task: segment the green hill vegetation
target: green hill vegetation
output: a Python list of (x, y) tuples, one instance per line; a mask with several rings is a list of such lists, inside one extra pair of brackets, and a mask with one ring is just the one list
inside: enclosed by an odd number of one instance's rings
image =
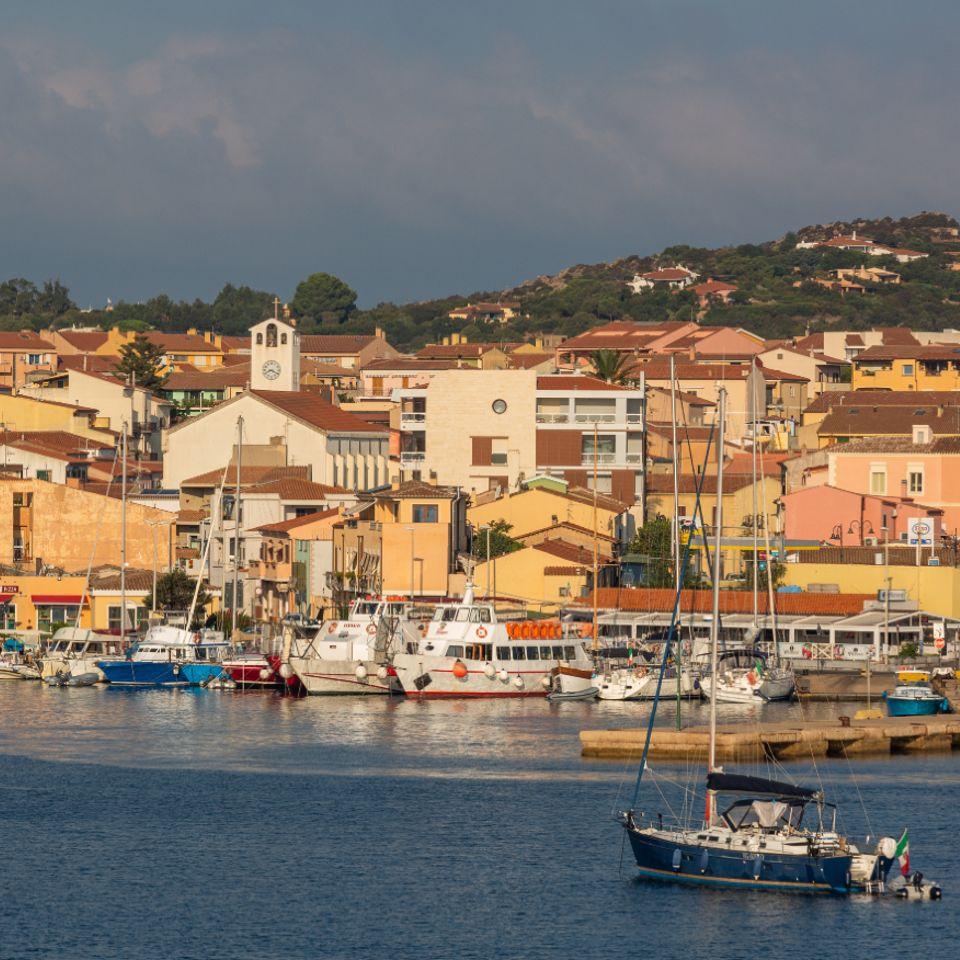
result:
[[(456, 331), (475, 341), (509, 341), (531, 339), (541, 332), (571, 336), (616, 318), (650, 321), (699, 319), (702, 324), (744, 327), (769, 338), (786, 337), (833, 327), (852, 330), (881, 326), (904, 326), (916, 329), (960, 328), (960, 273), (947, 268), (960, 257), (960, 239), (947, 235), (959, 222), (943, 213), (922, 213), (909, 218), (848, 221), (808, 226), (774, 241), (713, 249), (676, 245), (651, 256), (630, 256), (616, 262), (574, 266), (503, 291), (483, 291), (408, 304), (382, 303), (367, 311), (356, 308), (357, 293), (337, 278), (321, 272), (305, 279), (288, 299), (303, 332), (372, 333), (378, 326), (400, 350), (412, 350)], [(176, 301), (162, 294), (140, 303), (119, 302), (110, 310), (79, 311), (58, 279), (38, 285), (17, 277), (0, 284), (0, 330), (74, 325), (181, 331), (193, 327), (243, 335), (250, 325), (272, 313), (275, 293), (227, 284), (213, 301)], [(737, 285), (730, 302), (701, 309), (692, 291), (633, 293), (626, 284), (637, 273), (680, 264), (700, 275)], [(854, 232), (879, 243), (928, 253), (928, 258), (903, 265), (890, 258), (823, 248), (800, 249), (798, 242)], [(901, 284), (872, 286), (867, 292), (842, 294), (814, 283), (814, 278), (827, 278), (832, 270), (865, 266), (889, 268), (902, 276)], [(507, 324), (473, 323), (465, 326), (448, 318), (446, 312), (468, 301), (519, 300), (522, 315)]]

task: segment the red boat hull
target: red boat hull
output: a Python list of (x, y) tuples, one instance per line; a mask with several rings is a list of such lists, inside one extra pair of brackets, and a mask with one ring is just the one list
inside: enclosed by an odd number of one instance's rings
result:
[(292, 693), (302, 693), (302, 685), (295, 675), (285, 680), (280, 674), (280, 655), (270, 655), (262, 658), (228, 662), (224, 663), (224, 669), (239, 687), (251, 689), (284, 689)]

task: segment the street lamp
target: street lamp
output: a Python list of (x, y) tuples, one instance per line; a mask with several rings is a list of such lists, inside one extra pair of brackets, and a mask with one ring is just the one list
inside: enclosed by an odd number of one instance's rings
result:
[(424, 593), (424, 557), (414, 557), (414, 563), (419, 565), (419, 594), (422, 600)]
[(868, 535), (873, 536), (875, 532), (870, 520), (855, 520), (850, 522), (847, 532), (851, 534), (859, 533), (860, 546), (863, 546), (864, 540), (864, 535)]

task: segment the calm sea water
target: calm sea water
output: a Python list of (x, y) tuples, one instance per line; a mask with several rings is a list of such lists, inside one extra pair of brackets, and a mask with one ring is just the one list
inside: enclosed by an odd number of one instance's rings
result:
[[(682, 958), (954, 956), (960, 927), (954, 899), (960, 895), (957, 792), (960, 785), (960, 754), (790, 767), (791, 776), (811, 782), (819, 775), (832, 797), (842, 802), (849, 831), (866, 832), (860, 794), (874, 830), (893, 833), (910, 826), (914, 866), (945, 884), (945, 900), (938, 904), (856, 898), (840, 900), (697, 890), (637, 882), (610, 812), (633, 791), (634, 768), (579, 758), (577, 735), (582, 727), (635, 725), (647, 713), (643, 705), (524, 702), (425, 703), (200, 691), (124, 692), (106, 689), (52, 690), (25, 683), (0, 683), (0, 827), (3, 836), (0, 958), (24, 958), (231, 958)], [(790, 707), (724, 708), (748, 723), (757, 708), (781, 718)], [(643, 793), (646, 810), (668, 803), (671, 786), (665, 782), (662, 802), (654, 786)], [(687, 770), (656, 769), (663, 779), (687, 781)]]

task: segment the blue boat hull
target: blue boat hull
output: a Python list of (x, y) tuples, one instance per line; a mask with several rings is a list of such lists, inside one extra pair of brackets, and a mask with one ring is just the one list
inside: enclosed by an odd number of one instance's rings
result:
[(182, 687), (188, 685), (180, 664), (163, 661), (142, 661), (125, 660), (121, 661), (100, 661), (97, 665), (103, 671), (106, 681), (113, 686), (138, 687)]
[(222, 665), (217, 663), (195, 662), (197, 663), (185, 663), (180, 665), (180, 676), (191, 686), (202, 686), (224, 674)]
[(885, 696), (886, 703), (889, 716), (924, 716), (933, 715), (943, 712), (947, 712), (948, 703), (940, 698), (934, 699), (900, 698), (889, 696)]
[(659, 837), (654, 837), (627, 828), (640, 876), (651, 879), (707, 886), (811, 894), (849, 894), (851, 856), (820, 857), (809, 855), (795, 856), (726, 850), (673, 842)]

